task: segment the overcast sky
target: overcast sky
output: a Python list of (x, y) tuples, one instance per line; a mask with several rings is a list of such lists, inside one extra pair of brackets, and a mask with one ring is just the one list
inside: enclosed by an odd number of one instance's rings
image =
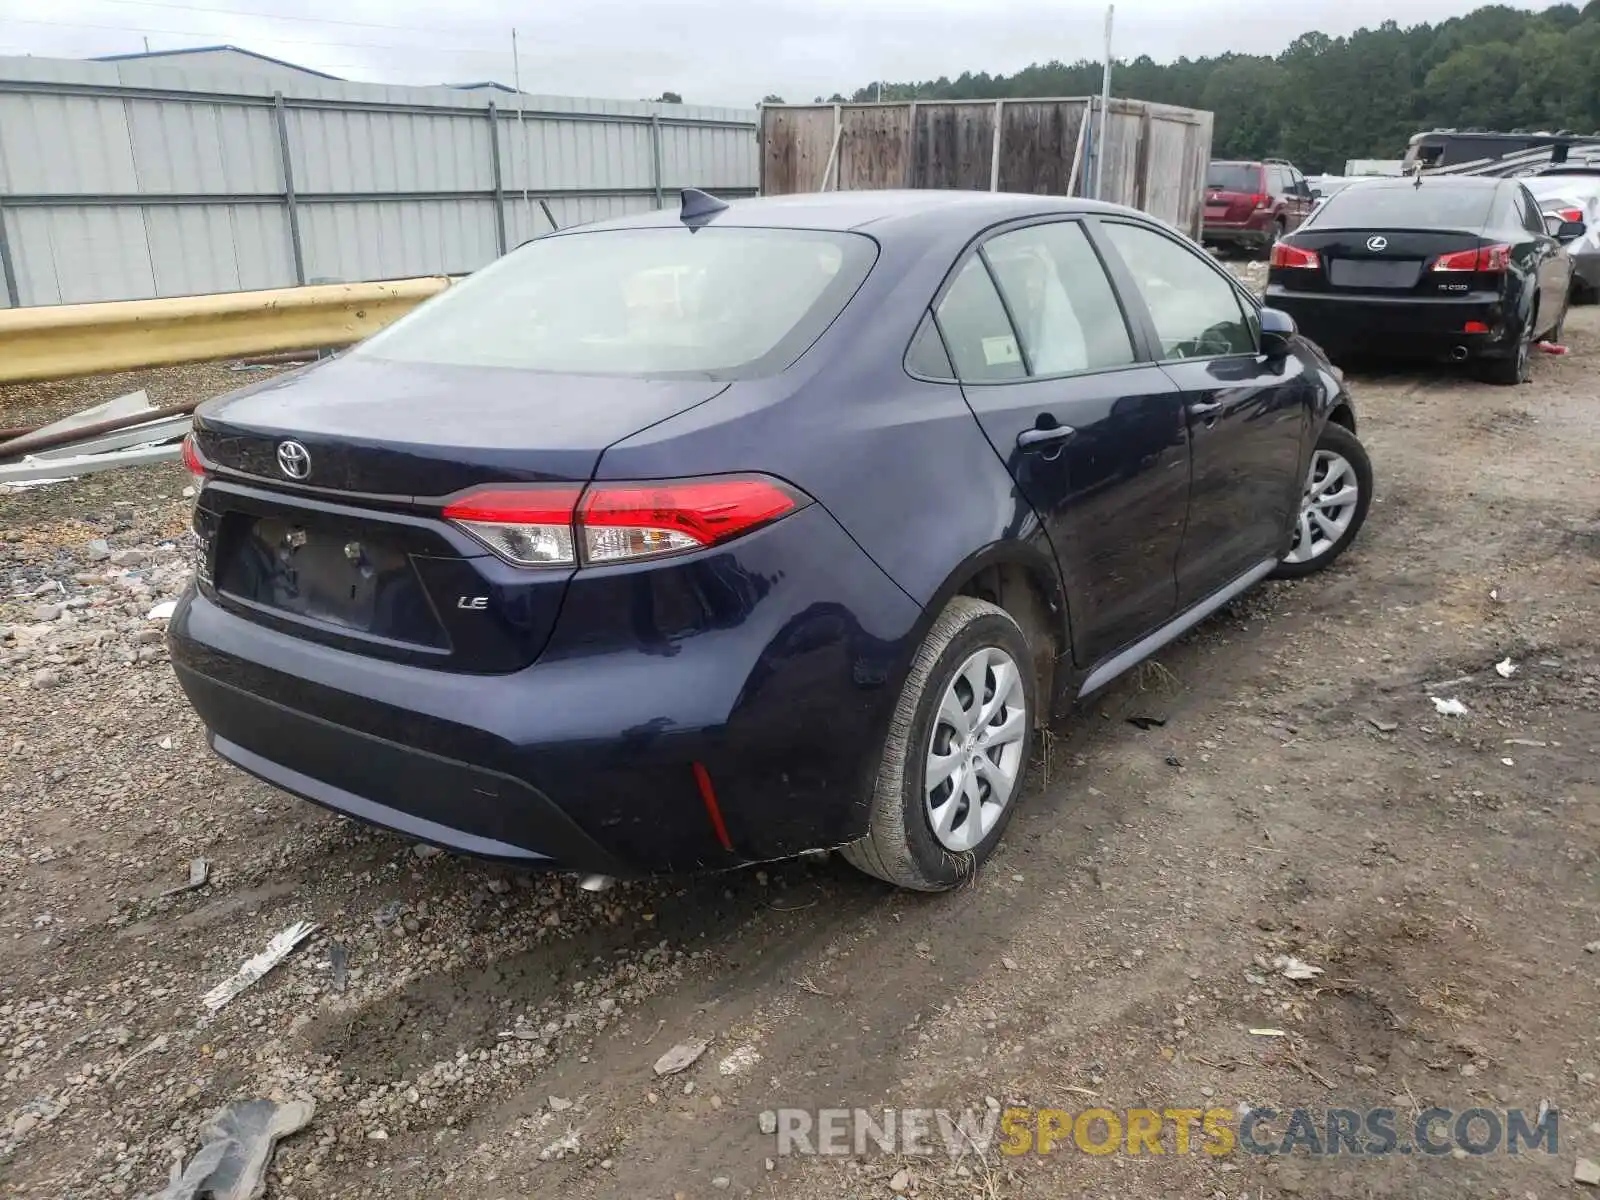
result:
[[(671, 89), (692, 103), (749, 105), (770, 92), (794, 101), (856, 88), (880, 77), (894, 82), (985, 70), (1008, 73), (1035, 61), (1100, 57), (1105, 7), (1080, 0), (613, 0), (467, 0), (452, 14), (437, 0), (350, 0), (332, 4), (309, 0), (0, 0), (0, 54), (83, 57), (152, 50), (230, 43), (360, 81), (424, 84), (489, 79), (512, 83), (511, 27), (518, 27), (523, 90), (547, 94), (646, 99)], [(1277, 53), (1302, 32), (1315, 28), (1335, 36), (1391, 18), (1407, 25), (1459, 15), (1478, 5), (1460, 0), (1319, 0), (1243, 7), (1229, 0), (1126, 0), (1117, 7), (1115, 49), (1118, 56), (1150, 55), (1160, 61), (1226, 52)]]

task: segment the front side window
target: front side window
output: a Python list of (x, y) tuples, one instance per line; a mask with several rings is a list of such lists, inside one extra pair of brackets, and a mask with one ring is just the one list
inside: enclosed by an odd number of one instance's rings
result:
[(1108, 221), (1101, 226), (1127, 267), (1151, 315), (1163, 359), (1207, 358), (1255, 353), (1256, 342), (1234, 286), (1204, 258), (1170, 238), (1141, 226)]
[(1049, 376), (1123, 366), (1135, 361), (1131, 339), (1112, 286), (1080, 223), (1053, 222), (1010, 231), (993, 237), (983, 247), (1016, 325), (1032, 376)]
[(583, 232), (540, 238), (484, 268), (365, 341), (352, 353), (399, 362), (619, 376), (741, 378), (777, 373), (798, 357), (841, 311), (872, 268), (878, 250), (871, 239), (852, 233), (710, 226), (694, 230), (680, 226)]

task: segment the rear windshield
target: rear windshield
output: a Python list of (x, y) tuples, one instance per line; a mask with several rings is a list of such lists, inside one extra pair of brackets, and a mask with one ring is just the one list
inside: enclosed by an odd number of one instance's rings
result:
[(1261, 191), (1261, 170), (1260, 166), (1241, 164), (1212, 163), (1207, 168), (1206, 187), (1212, 190), (1255, 194)]
[(858, 234), (709, 226), (694, 230), (681, 226), (565, 234), (538, 239), (469, 277), (362, 343), (354, 353), (394, 361), (461, 366), (508, 367), (560, 373), (663, 377), (739, 378), (779, 372), (803, 352), (840, 312), (875, 262), (876, 242)]
[(1425, 181), (1419, 186), (1362, 186), (1345, 188), (1329, 198), (1316, 215), (1316, 226), (1353, 228), (1378, 227), (1429, 229), (1433, 228), (1476, 231), (1487, 225), (1495, 189), (1437, 186)]

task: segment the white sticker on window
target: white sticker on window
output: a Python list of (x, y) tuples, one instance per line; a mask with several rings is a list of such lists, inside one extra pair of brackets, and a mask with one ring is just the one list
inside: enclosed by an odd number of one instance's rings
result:
[(997, 336), (982, 338), (983, 351), (986, 365), (993, 366), (1020, 363), (1021, 358), (1016, 339), (1012, 336)]

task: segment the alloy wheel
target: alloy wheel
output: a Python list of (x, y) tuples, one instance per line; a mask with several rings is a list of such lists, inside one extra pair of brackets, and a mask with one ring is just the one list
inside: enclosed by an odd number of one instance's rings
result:
[(1319, 448), (1314, 454), (1302, 500), (1295, 543), (1284, 561), (1293, 564), (1307, 563), (1322, 556), (1340, 542), (1354, 519), (1359, 498), (1359, 485), (1355, 469), (1346, 458), (1334, 451)]
[(974, 850), (989, 835), (1012, 800), (1021, 771), (1028, 716), (1021, 673), (1009, 653), (996, 647), (986, 647), (969, 656), (947, 685), (933, 724), (924, 777), (926, 814), (935, 839), (947, 851), (958, 853)]

